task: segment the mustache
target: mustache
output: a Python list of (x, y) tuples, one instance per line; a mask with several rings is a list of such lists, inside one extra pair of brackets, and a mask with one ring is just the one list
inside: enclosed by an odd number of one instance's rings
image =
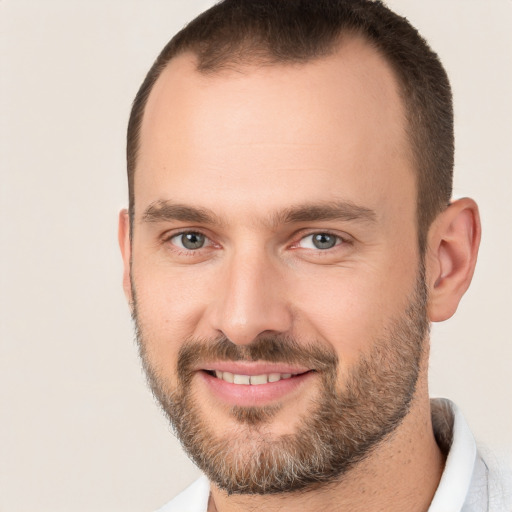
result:
[(180, 349), (178, 355), (177, 368), (178, 374), (182, 379), (187, 379), (194, 369), (206, 363), (225, 361), (237, 362), (242, 361), (260, 361), (274, 363), (296, 364), (318, 371), (336, 370), (338, 365), (338, 358), (333, 349), (317, 342), (302, 343), (292, 337), (279, 334), (275, 335), (267, 335), (257, 338), (249, 345), (236, 345), (226, 337), (222, 335), (214, 339), (187, 339)]

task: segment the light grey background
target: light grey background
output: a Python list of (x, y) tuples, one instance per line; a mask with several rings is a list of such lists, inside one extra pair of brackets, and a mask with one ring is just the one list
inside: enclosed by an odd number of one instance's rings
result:
[[(212, 1), (126, 0), (95, 1), (61, 0), (0, 0), (0, 130), (1, 158), (0, 205), (0, 394), (2, 417), (0, 423), (0, 511), (150, 511), (171, 498), (198, 474), (181, 452), (145, 385), (134, 344), (130, 319), (121, 288), (121, 264), (116, 241), (117, 210), (126, 205), (124, 138), (130, 103), (151, 62), (171, 35)], [(480, 203), (484, 232), (479, 265), (473, 284), (454, 319), (434, 327), (431, 384), (433, 394), (451, 397), (460, 405), (480, 441), (512, 460), (512, 342), (510, 331), (512, 296), (512, 205), (511, 196), (512, 128), (512, 0), (389, 0), (389, 4), (413, 22), (441, 56), (451, 77), (455, 96), (457, 149), (455, 196), (471, 195)]]

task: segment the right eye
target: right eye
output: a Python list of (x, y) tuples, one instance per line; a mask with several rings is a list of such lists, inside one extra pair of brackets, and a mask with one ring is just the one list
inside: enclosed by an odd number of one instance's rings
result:
[(192, 251), (203, 248), (208, 242), (207, 237), (201, 233), (195, 232), (183, 232), (173, 236), (168, 240), (174, 245), (181, 249)]

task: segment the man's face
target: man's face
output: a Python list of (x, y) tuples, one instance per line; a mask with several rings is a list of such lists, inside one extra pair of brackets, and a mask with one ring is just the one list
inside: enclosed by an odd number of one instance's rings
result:
[(405, 129), (405, 115), (391, 70), (374, 51), (356, 38), (331, 57), (301, 65), (253, 66), (206, 76), (195, 72), (193, 56), (176, 57), (157, 81), (146, 106), (136, 173), (131, 275), (133, 299), (142, 356), (152, 387), (172, 420), (185, 447), (215, 483), (232, 492), (280, 492), (336, 477), (359, 460), (401, 422), (414, 395), (426, 335), (425, 292), (417, 246), (415, 181)]

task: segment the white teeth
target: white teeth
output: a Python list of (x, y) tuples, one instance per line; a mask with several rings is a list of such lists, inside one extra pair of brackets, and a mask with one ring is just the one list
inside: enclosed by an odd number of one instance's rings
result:
[(250, 385), (250, 376), (234, 374), (234, 384)]
[(229, 372), (222, 372), (222, 379), (227, 382), (232, 383), (234, 382), (234, 374), (233, 374)]
[(268, 378), (266, 374), (262, 374), (264, 375), (252, 376), (250, 377), (250, 381), (251, 385), (258, 385), (265, 384), (268, 382)]
[(277, 382), (283, 379), (288, 379), (292, 377), (292, 374), (286, 374), (274, 373), (251, 376), (229, 373), (231, 372), (222, 372), (217, 370), (214, 372), (216, 377), (230, 383), (238, 384), (243, 385), (261, 385), (263, 384)]

